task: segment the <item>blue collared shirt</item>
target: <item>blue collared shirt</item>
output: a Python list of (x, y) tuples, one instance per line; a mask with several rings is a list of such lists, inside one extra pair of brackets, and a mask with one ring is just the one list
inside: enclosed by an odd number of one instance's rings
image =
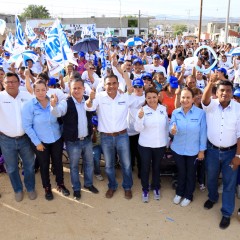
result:
[(174, 122), (177, 127), (177, 132), (174, 136), (173, 142), (171, 146), (171, 149), (180, 155), (192, 156), (197, 155), (199, 151), (203, 151), (206, 150), (207, 138), (207, 132), (206, 117), (205, 112), (201, 109), (193, 105), (191, 109), (185, 114), (182, 107), (174, 110), (171, 119), (169, 128), (170, 132)]
[(61, 137), (61, 133), (59, 124), (56, 117), (51, 114), (50, 111), (50, 102), (48, 102), (47, 107), (43, 108), (36, 98), (34, 98), (24, 105), (22, 113), (22, 119), (23, 127), (27, 135), (28, 135), (35, 146), (39, 145), (41, 142), (46, 143), (52, 143), (56, 141)]

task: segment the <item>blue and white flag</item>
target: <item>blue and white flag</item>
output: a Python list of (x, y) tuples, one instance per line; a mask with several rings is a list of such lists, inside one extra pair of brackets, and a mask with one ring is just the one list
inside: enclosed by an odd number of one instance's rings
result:
[(28, 39), (30, 39), (32, 42), (37, 36), (37, 34), (36, 34), (28, 23), (29, 22), (26, 22), (25, 33), (27, 35)]
[(6, 27), (6, 22), (2, 19), (0, 19), (0, 34), (3, 35)]
[(12, 45), (14, 45), (15, 39), (14, 34), (13, 36), (12, 32), (9, 32), (8, 35), (10, 42), (11, 40)]
[(96, 25), (95, 24), (91, 24), (91, 38), (96, 38)]
[(50, 74), (53, 75), (58, 72), (62, 70), (66, 64), (70, 63), (69, 62), (77, 65), (77, 63), (73, 58), (73, 54), (71, 48), (70, 50), (70, 45), (63, 30), (62, 26), (59, 21), (58, 18), (54, 23), (51, 29), (48, 34), (47, 39), (45, 43), (45, 51)]
[(10, 53), (14, 52), (13, 51), (13, 47), (12, 43), (9, 38), (9, 35), (7, 35), (4, 45), (4, 50)]
[(3, 67), (4, 60), (1, 56), (0, 59), (0, 67)]
[(27, 45), (26, 41), (22, 27), (22, 26), (16, 14), (15, 18), (16, 28), (15, 40), (14, 51), (15, 54), (23, 53), (21, 52), (25, 51), (25, 48)]
[(106, 75), (106, 70), (107, 64), (105, 55), (104, 44), (102, 38), (102, 36), (99, 36), (99, 48), (101, 61), (102, 65), (102, 70), (104, 78)]

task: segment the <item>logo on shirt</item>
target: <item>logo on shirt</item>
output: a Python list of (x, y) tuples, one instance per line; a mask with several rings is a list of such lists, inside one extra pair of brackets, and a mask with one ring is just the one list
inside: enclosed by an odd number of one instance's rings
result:
[(151, 115), (152, 115), (152, 112), (147, 113), (145, 114), (146, 116)]
[(118, 102), (118, 105), (123, 105), (127, 102), (123, 101), (122, 102)]

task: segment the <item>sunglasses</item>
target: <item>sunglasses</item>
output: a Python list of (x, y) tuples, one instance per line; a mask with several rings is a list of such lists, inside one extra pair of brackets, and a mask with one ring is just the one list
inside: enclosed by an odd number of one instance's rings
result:
[(142, 86), (135, 85), (134, 88), (138, 89), (142, 88)]
[(147, 80), (152, 81), (152, 79), (148, 77), (143, 77), (142, 80)]
[(90, 70), (95, 70), (95, 68), (90, 68)]

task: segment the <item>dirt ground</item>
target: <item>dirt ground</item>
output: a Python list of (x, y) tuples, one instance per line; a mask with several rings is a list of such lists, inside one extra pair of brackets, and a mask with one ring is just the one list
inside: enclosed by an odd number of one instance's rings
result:
[[(150, 203), (141, 203), (141, 187), (134, 171), (133, 200), (125, 200), (123, 188), (119, 187), (117, 191), (112, 199), (106, 199), (105, 194), (107, 187), (107, 178), (102, 183), (94, 178), (94, 185), (101, 191), (96, 195), (86, 190), (82, 189), (82, 197), (80, 202), (73, 200), (72, 191), (70, 197), (65, 197), (56, 191), (53, 174), (51, 177), (51, 182), (53, 187), (54, 201), (46, 201), (44, 197), (44, 192), (41, 185), (40, 173), (36, 173), (36, 187), (38, 195), (37, 199), (33, 201), (29, 200), (26, 193), (22, 202), (18, 203), (14, 200), (13, 192), (7, 174), (0, 174), (0, 191), (2, 195), (0, 199), (0, 240), (26, 240), (41, 239), (45, 240), (57, 239), (72, 240), (77, 239), (90, 240), (136, 240), (134, 239), (143, 240), (147, 239), (152, 240), (175, 240), (216, 239), (221, 240), (223, 239), (240, 240), (240, 223), (237, 219), (236, 212), (240, 204), (240, 200), (236, 199), (236, 210), (231, 220), (231, 224), (229, 228), (225, 230), (219, 229), (221, 201), (210, 210), (204, 210), (203, 205), (207, 198), (207, 191), (203, 192), (196, 190), (194, 200), (189, 206), (184, 208), (173, 204), (174, 191), (171, 186), (171, 177), (162, 177), (162, 182), (161, 197), (160, 201), (153, 200), (153, 193), (150, 194)], [(66, 164), (64, 168), (65, 174), (65, 184), (70, 189), (70, 179), (68, 166)], [(117, 169), (117, 176), (119, 184), (121, 186), (121, 172)], [(83, 179), (81, 175), (81, 183)]]

